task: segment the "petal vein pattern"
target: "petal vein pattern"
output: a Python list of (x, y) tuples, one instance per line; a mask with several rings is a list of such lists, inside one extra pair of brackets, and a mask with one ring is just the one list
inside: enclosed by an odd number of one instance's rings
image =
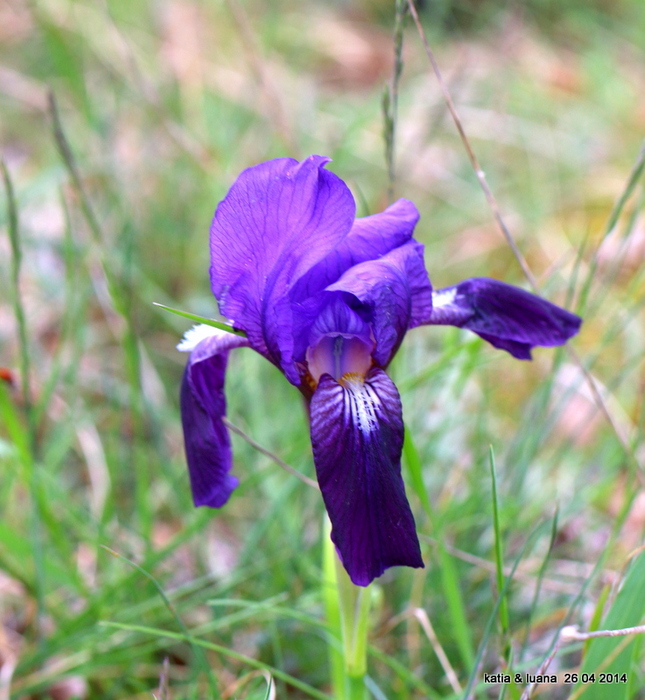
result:
[(428, 322), (431, 316), (432, 304), (432, 288), (423, 262), (423, 246), (415, 241), (409, 241), (378, 259), (358, 264), (346, 271), (339, 280), (327, 288), (327, 292), (346, 292), (351, 294), (368, 310), (376, 340), (374, 359), (385, 368), (398, 348), (408, 329)]
[(518, 359), (531, 360), (531, 349), (535, 346), (560, 346), (578, 332), (582, 321), (578, 316), (536, 295), (500, 281), (488, 278), (470, 278), (454, 286), (434, 291), (432, 297), (433, 305), (429, 323), (453, 325), (473, 331), (496, 348), (505, 350)]
[(345, 405), (345, 415), (352, 416), (356, 418), (359, 429), (366, 435), (378, 429), (377, 414), (377, 410), (380, 405), (380, 400), (373, 387), (369, 384), (363, 381), (362, 377), (355, 375), (348, 375), (341, 380), (341, 385), (345, 390), (343, 394)]
[(399, 199), (383, 212), (355, 220), (350, 231), (343, 241), (324, 258), (304, 274), (293, 287), (292, 298), (296, 303), (320, 292), (328, 285), (338, 280), (345, 271), (358, 264), (370, 260), (375, 260), (408, 242), (412, 237), (415, 226), (419, 218), (419, 214), (414, 204), (408, 200)]
[(423, 567), (413, 516), (408, 503), (401, 474), (400, 460), (403, 441), (403, 426), (400, 398), (395, 386), (382, 369), (374, 367), (364, 380), (358, 375), (347, 375), (337, 382), (330, 375), (323, 375), (311, 401), (311, 435), (314, 458), (319, 484), (332, 525), (332, 539), (353, 582), (357, 585), (366, 586), (389, 566), (404, 565), (414, 567)]
[(216, 210), (210, 233), (211, 263), (211, 285), (223, 315), (235, 319), (237, 326), (246, 332), (251, 346), (280, 367), (292, 383), (299, 384), (300, 378), (293, 362), (293, 321), (288, 292), (301, 276), (328, 254), (350, 232), (355, 214), (354, 200), (345, 183), (332, 173), (323, 169), (330, 159), (319, 156), (311, 156), (300, 163), (290, 158), (276, 159), (245, 170), (238, 178)]

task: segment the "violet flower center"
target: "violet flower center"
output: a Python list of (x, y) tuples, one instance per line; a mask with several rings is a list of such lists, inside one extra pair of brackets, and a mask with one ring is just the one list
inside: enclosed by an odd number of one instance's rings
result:
[(307, 357), (308, 369), (316, 385), (323, 374), (328, 374), (338, 381), (349, 374), (364, 377), (372, 366), (372, 347), (356, 336), (345, 334), (326, 334), (314, 346), (310, 346), (307, 351)]

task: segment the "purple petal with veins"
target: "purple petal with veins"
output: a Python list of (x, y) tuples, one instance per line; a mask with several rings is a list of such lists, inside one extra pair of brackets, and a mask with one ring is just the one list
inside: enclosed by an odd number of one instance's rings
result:
[(237, 327), (245, 331), (252, 347), (279, 366), (293, 384), (300, 384), (300, 378), (293, 362), (293, 322), (288, 293), (293, 284), (341, 242), (349, 232), (354, 221), (355, 205), (350, 191), (341, 179), (323, 168), (330, 160), (317, 155), (300, 162), (287, 158), (273, 160), (245, 170), (238, 178), (216, 210), (210, 233), (211, 265), (211, 284), (222, 314), (234, 320)]
[(245, 346), (249, 343), (245, 338), (209, 327), (199, 326), (187, 334), (184, 342), (178, 348), (191, 352), (183, 377), (180, 400), (185, 449), (194, 503), (198, 506), (222, 507), (239, 482), (230, 472), (232, 465), (232, 454), (228, 431), (222, 420), (226, 413), (226, 403), (224, 391), (225, 374), (229, 349)]
[(360, 263), (378, 260), (410, 241), (419, 215), (414, 203), (401, 198), (381, 213), (355, 220), (350, 231), (343, 241), (298, 280), (290, 292), (294, 323), (294, 357), (300, 360), (304, 359), (310, 326), (327, 303), (326, 296), (322, 293), (328, 286), (337, 282), (344, 273)]
[(346, 270), (362, 262), (377, 259), (408, 242), (412, 237), (415, 226), (419, 218), (418, 211), (413, 203), (405, 199), (400, 199), (381, 213), (361, 218), (355, 220), (351, 229), (342, 242), (298, 280), (291, 293), (291, 297), (294, 302), (299, 302), (321, 292), (327, 286), (337, 281)]
[(532, 346), (560, 346), (578, 332), (582, 321), (579, 317), (544, 299), (519, 288), (490, 278), (473, 278), (464, 281), (455, 286), (433, 291), (433, 306), (429, 324), (453, 325), (473, 331), (497, 348), (505, 350), (518, 359), (530, 360)]
[(311, 438), (318, 481), (332, 525), (331, 535), (351, 580), (357, 585), (365, 586), (389, 567), (399, 565), (423, 567), (413, 516), (405, 494), (400, 462), (404, 433), (400, 399), (395, 386), (382, 369), (374, 367), (364, 379), (357, 375), (349, 375), (338, 382), (328, 375), (323, 375), (311, 401)]
[(364, 317), (371, 322), (376, 342), (374, 358), (378, 364), (385, 367), (395, 353), (408, 329), (419, 325), (430, 318), (432, 306), (432, 288), (423, 262), (423, 246), (415, 241), (411, 241), (376, 260), (363, 262), (351, 268), (335, 283), (327, 287), (327, 291), (341, 291), (353, 295), (359, 303), (358, 308), (363, 308)]

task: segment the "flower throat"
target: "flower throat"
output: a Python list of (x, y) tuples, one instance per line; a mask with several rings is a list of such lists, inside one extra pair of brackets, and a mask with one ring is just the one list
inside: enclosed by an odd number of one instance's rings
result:
[(338, 381), (347, 374), (355, 374), (364, 377), (372, 366), (371, 349), (367, 344), (357, 337), (340, 334), (334, 335), (330, 334), (322, 337), (314, 347), (310, 347), (307, 352), (308, 369), (313, 379), (317, 384), (323, 374), (328, 374)]

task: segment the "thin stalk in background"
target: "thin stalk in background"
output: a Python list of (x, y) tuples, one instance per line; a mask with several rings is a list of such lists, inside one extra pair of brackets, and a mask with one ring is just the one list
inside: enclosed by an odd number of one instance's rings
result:
[(128, 385), (130, 410), (128, 416), (131, 422), (132, 441), (130, 447), (134, 474), (136, 511), (140, 529), (147, 544), (151, 543), (152, 519), (152, 509), (148, 498), (149, 488), (149, 467), (146, 460), (145, 447), (147, 439), (145, 400), (141, 383), (141, 359), (138, 336), (135, 329), (131, 295), (131, 283), (109, 263), (105, 252), (109, 247), (103, 230), (84, 185), (78, 165), (63, 126), (55, 94), (49, 91), (48, 104), (54, 139), (79, 200), (81, 210), (91, 232), (93, 241), (99, 252), (99, 259), (113, 309), (123, 320), (123, 330), (119, 338), (123, 351), (124, 367)]
[(498, 613), (502, 640), (502, 657), (505, 663), (505, 667), (512, 678), (511, 684), (502, 684), (499, 700), (504, 700), (509, 689), (512, 698), (519, 698), (519, 691), (514, 680), (513, 668), (514, 659), (508, 603), (508, 597), (506, 591), (504, 571), (504, 556), (502, 531), (500, 522), (495, 457), (492, 445), (489, 445), (489, 461), (491, 474), (492, 492), (492, 502), (496, 571), (496, 580), (499, 603)]
[(41, 637), (45, 612), (45, 572), (40, 489), (36, 467), (37, 434), (30, 383), (31, 362), (25, 312), (20, 291), (20, 273), (22, 257), (18, 212), (12, 182), (4, 160), (0, 160), (7, 201), (9, 235), (12, 253), (11, 281), (14, 312), (18, 329), (18, 346), (21, 368), (21, 387), (27, 424), (26, 432), (21, 426), (8, 396), (3, 396), (5, 418), (11, 410), (14, 420), (14, 441), (17, 446), (22, 444), (22, 448), (19, 452), (19, 458), (26, 472), (26, 481), (29, 485), (31, 499), (30, 534), (34, 566), (34, 579), (33, 588), (37, 606), (36, 623), (36, 636)]
[(538, 291), (537, 281), (515, 241), (503, 218), (497, 202), (488, 184), (485, 173), (482, 169), (466, 134), (448, 88), (444, 80), (422, 25), (413, 0), (406, 0), (409, 9), (424, 47), (427, 56), (438, 82), (447, 106), (465, 148), (472, 167), (483, 191), (498, 226), (523, 271), (533, 290)]
[(595, 279), (599, 260), (598, 257), (601, 246), (614, 232), (625, 207), (634, 192), (637, 185), (645, 171), (645, 141), (640, 150), (624, 188), (620, 196), (614, 205), (607, 222), (602, 236), (593, 253), (589, 269), (580, 294), (579, 308), (582, 310), (586, 309), (589, 295), (592, 283)]
[(11, 270), (12, 303), (18, 329), (18, 342), (21, 371), (21, 389), (31, 440), (35, 440), (35, 431), (31, 389), (30, 384), (30, 354), (25, 313), (20, 292), (20, 276), (22, 261), (22, 252), (19, 229), (18, 213), (12, 181), (4, 160), (0, 160), (7, 202), (8, 222), (8, 230), (12, 253)]
[[(448, 109), (467, 153), (469, 160), (497, 224), (501, 232), (523, 272), (533, 292), (540, 293), (536, 278), (518, 247), (516, 242), (502, 216), (500, 208), (466, 134), (448, 88), (445, 82), (421, 22), (413, 0), (406, 0), (407, 4), (428, 58), (441, 90)], [(567, 352), (583, 374), (586, 382), (593, 395), (594, 401), (614, 432), (621, 445), (627, 459), (643, 472), (643, 464), (622, 433), (595, 380), (572, 345), (566, 345)], [(628, 181), (627, 187), (613, 211), (607, 229), (609, 235), (619, 217), (622, 210), (642, 173), (645, 169), (645, 157), (642, 150)]]
[(395, 0), (395, 18), (393, 38), (394, 42), (394, 66), (391, 84), (386, 86), (383, 94), (382, 103), (384, 126), (385, 155), (388, 178), (388, 202), (393, 202), (395, 194), (395, 182), (396, 178), (395, 157), (396, 125), (397, 125), (399, 84), (404, 65), (402, 57), (403, 41), (403, 31), (405, 16), (407, 12), (407, 0)]
[(496, 602), (485, 626), (481, 640), (477, 651), (473, 668), (463, 695), (463, 700), (471, 699), (475, 686), (478, 672), (482, 663), (485, 651), (492, 633), (495, 619), (498, 617), (501, 603), (507, 593), (519, 564), (532, 550), (536, 543), (544, 528), (545, 523), (543, 522), (536, 526), (529, 534), (524, 543), (512, 566), (510, 573), (505, 580)]
[(511, 652), (510, 639), (510, 629), (507, 597), (500, 592), (504, 589), (503, 545), (499, 515), (496, 470), (494, 453), (492, 445), (489, 448), (489, 460), (491, 475), (493, 520), (495, 539), (496, 578), (498, 593), (500, 598), (499, 613), (499, 618), (502, 635), (504, 639), (504, 653), (508, 661)]
[(531, 606), (529, 612), (526, 622), (524, 636), (519, 653), (518, 662), (521, 664), (523, 660), (529, 643), (532, 621), (535, 613), (542, 588), (542, 585), (556, 540), (558, 532), (559, 508), (556, 504), (556, 506), (552, 521), (551, 534), (548, 550), (540, 567), (537, 578)]

